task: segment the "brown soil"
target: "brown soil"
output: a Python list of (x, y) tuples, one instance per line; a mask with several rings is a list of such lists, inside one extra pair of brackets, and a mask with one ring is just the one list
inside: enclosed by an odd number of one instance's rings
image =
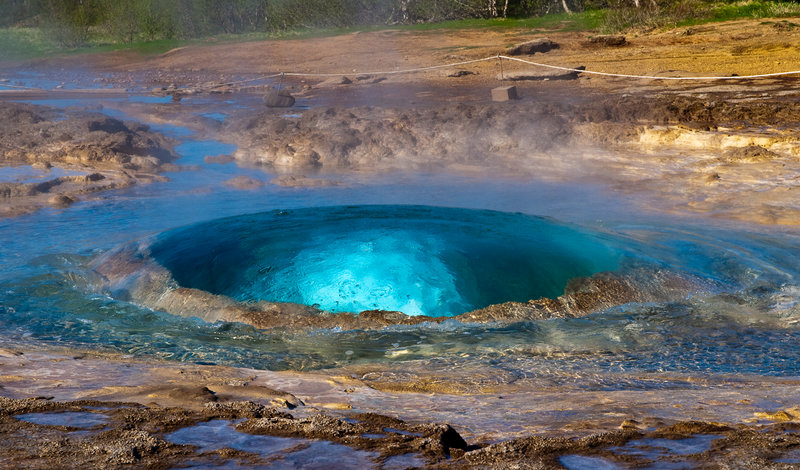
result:
[[(283, 72), (336, 73), (363, 75), (372, 72), (401, 70), (489, 57), (504, 53), (514, 45), (546, 36), (560, 47), (530, 57), (533, 61), (562, 66), (586, 66), (588, 70), (624, 74), (676, 76), (683, 75), (745, 75), (781, 72), (797, 69), (795, 59), (800, 47), (800, 30), (775, 27), (779, 22), (746, 20), (726, 23), (639, 34), (627, 34), (624, 47), (603, 47), (589, 41), (592, 35), (584, 33), (546, 33), (515, 29), (501, 30), (450, 30), (415, 32), (389, 30), (320, 38), (216, 45), (211, 40), (207, 45), (183, 47), (155, 57), (143, 59), (128, 53), (113, 53), (87, 58), (93, 66), (101, 69), (160, 74), (169, 78), (171, 74), (214, 73), (227, 75), (270, 74)], [(386, 82), (436, 84), (451, 88), (467, 84), (475, 86), (495, 85), (500, 63), (494, 61), (462, 68), (476, 73), (449, 79), (450, 69), (432, 73), (386, 76)], [(632, 82), (628, 80), (596, 80), (588, 86), (603, 89), (636, 89), (643, 85), (664, 86), (665, 82)], [(518, 66), (507, 63), (503, 67), (511, 71)], [(450, 95), (459, 95), (460, 91), (453, 90)]]

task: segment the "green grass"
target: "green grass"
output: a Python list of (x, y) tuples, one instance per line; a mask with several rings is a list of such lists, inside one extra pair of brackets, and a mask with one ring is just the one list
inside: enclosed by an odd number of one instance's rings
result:
[(793, 2), (759, 1), (740, 1), (731, 3), (722, 3), (718, 4), (711, 9), (712, 16), (706, 22), (731, 21), (729, 20), (744, 19), (779, 18), (800, 16), (800, 4)]
[(744, 19), (783, 18), (800, 16), (800, 4), (795, 2), (766, 0), (745, 0), (731, 1), (709, 0), (683, 0), (673, 1), (659, 0), (659, 7), (654, 8), (646, 0), (641, 8), (635, 8), (631, 5), (618, 9), (604, 9), (600, 30), (604, 32), (623, 32), (631, 29), (636, 30), (665, 29)]
[(531, 29), (561, 31), (589, 31), (598, 29), (602, 22), (604, 15), (601, 10), (589, 10), (572, 14), (559, 13), (529, 18), (513, 18), (471, 19), (441, 22), (437, 23), (425, 23), (396, 27), (400, 29), (412, 30), (481, 29)]
[(541, 31), (590, 31), (598, 29), (603, 19), (603, 11), (594, 10), (569, 15), (561, 13), (532, 18), (484, 19), (473, 19), (409, 25), (380, 25), (343, 28), (311, 29), (307, 28), (288, 31), (239, 34), (221, 34), (210, 37), (187, 40), (166, 39), (151, 41), (136, 41), (132, 43), (115, 42), (112, 38), (98, 32), (91, 33), (85, 46), (74, 48), (60, 47), (43, 28), (0, 28), (0, 60), (27, 59), (92, 52), (104, 52), (118, 50), (131, 50), (146, 55), (160, 54), (176, 47), (193, 44), (226, 43), (278, 39), (297, 39), (327, 37), (358, 32), (365, 32), (391, 30), (400, 31), (454, 31), (470, 29), (489, 29), (502, 30), (521, 29)]
[(2, 28), (0, 31), (0, 60), (16, 60), (51, 55), (59, 52), (59, 48), (53, 44), (44, 32), (38, 28)]
[(408, 25), (380, 25), (343, 28), (314, 29), (310, 28), (276, 32), (262, 32), (232, 35), (226, 34), (188, 40), (167, 39), (127, 43), (115, 42), (113, 38), (99, 31), (90, 32), (89, 39), (85, 46), (77, 48), (61, 48), (49, 33), (43, 28), (0, 28), (0, 60), (17, 60), (91, 52), (103, 52), (115, 50), (130, 50), (146, 55), (155, 55), (183, 45), (253, 41), (272, 39), (296, 39), (333, 36), (352, 33), (390, 30), (397, 31), (455, 31), (471, 29), (522, 30), (527, 33), (569, 31), (602, 32), (623, 31), (629, 28), (660, 28), (701, 24), (749, 18), (754, 19), (800, 17), (800, 3), (768, 0), (726, 1), (680, 0), (676, 2), (662, 2), (662, 8), (648, 10), (632, 8), (620, 10), (590, 10), (569, 15), (562, 13), (529, 18), (470, 19)]
[(147, 41), (141, 41), (130, 43), (118, 43), (110, 45), (110, 48), (114, 50), (131, 50), (139, 53), (143, 55), (156, 55), (161, 54), (175, 48), (199, 41), (187, 41), (175, 39), (159, 39), (161, 40)]
[(603, 11), (597, 10), (592, 10), (569, 15), (562, 13), (530, 18), (521, 18), (469, 19), (407, 25), (378, 25), (341, 28), (309, 28), (277, 32), (250, 33), (235, 35), (217, 35), (213, 37), (221, 42), (233, 42), (275, 39), (300, 39), (324, 37), (329, 37), (360, 32), (391, 31), (453, 31), (475, 29), (484, 29), (505, 30), (520, 29), (550, 31), (593, 31), (599, 28), (604, 17)]
[(202, 40), (188, 41), (169, 39), (150, 41), (141, 41), (130, 43), (113, 43), (104, 39), (91, 39), (86, 46), (72, 48), (59, 46), (47, 31), (41, 28), (0, 28), (0, 61), (7, 60), (20, 60), (86, 53), (91, 52), (105, 52), (117, 50), (131, 50), (144, 55), (156, 55), (186, 44), (198, 42), (203, 42)]

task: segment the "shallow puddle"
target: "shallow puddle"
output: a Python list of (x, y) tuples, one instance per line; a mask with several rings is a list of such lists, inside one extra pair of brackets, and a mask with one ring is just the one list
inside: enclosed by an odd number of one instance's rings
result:
[(625, 446), (612, 449), (614, 451), (621, 454), (641, 456), (642, 457), (655, 460), (664, 457), (677, 455), (682, 456), (700, 453), (707, 451), (710, 447), (713, 441), (725, 437), (718, 435), (696, 435), (689, 438), (681, 439), (641, 439), (628, 442)]
[(559, 458), (559, 462), (568, 470), (621, 470), (624, 468), (617, 464), (601, 457), (592, 457), (577, 455), (566, 455)]
[(215, 420), (181, 429), (165, 436), (165, 439), (176, 444), (199, 446), (203, 452), (212, 451), (227, 447), (239, 450), (267, 455), (281, 452), (301, 444), (306, 444), (308, 440), (268, 436), (252, 435), (238, 432), (230, 421), (222, 420)]
[(781, 458), (776, 459), (772, 460), (777, 463), (796, 464), (800, 464), (800, 449), (794, 449), (784, 454)]
[[(224, 448), (230, 448), (259, 455), (270, 460), (268, 468), (272, 469), (319, 468), (373, 468), (376, 464), (374, 460), (380, 454), (355, 450), (345, 446), (325, 441), (246, 434), (237, 431), (232, 422), (224, 420), (214, 420), (209, 422), (181, 429), (165, 436), (165, 439), (176, 444), (199, 446), (201, 452), (215, 451)], [(251, 466), (241, 467), (234, 463), (229, 462), (225, 468), (252, 468)]]
[(102, 414), (87, 412), (56, 412), (32, 413), (14, 416), (19, 420), (41, 425), (58, 426), (65, 426), (77, 428), (87, 429), (103, 425), (109, 421), (109, 417)]

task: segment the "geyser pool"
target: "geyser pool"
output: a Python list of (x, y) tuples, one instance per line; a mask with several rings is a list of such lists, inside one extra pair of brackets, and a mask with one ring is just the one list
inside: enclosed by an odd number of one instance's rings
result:
[(151, 256), (170, 271), (179, 285), (230, 297), (243, 302), (264, 300), (312, 305), (331, 312), (358, 312), (375, 309), (403, 312), (410, 315), (451, 316), (497, 303), (560, 296), (571, 279), (617, 268), (624, 251), (617, 240), (540, 217), (490, 211), (418, 206), (349, 206), (277, 211), (220, 219), (168, 231), (158, 236), (151, 248)]

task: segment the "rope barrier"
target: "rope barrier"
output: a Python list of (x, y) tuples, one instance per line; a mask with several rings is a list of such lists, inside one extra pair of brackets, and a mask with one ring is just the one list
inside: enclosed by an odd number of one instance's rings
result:
[(736, 79), (740, 80), (781, 76), (800, 74), (800, 70), (765, 74), (740, 76), (736, 75), (730, 76), (710, 76), (688, 77), (676, 77), (654, 76), (623, 74), (618, 74), (577, 69), (546, 64), (534, 62), (512, 57), (498, 55), (497, 58), (510, 60), (536, 66), (566, 71), (578, 72), (583, 73), (604, 76), (641, 79), (664, 80), (729, 80)]
[(481, 62), (490, 60), (494, 60), (498, 57), (487, 57), (487, 58), (471, 60), (467, 61), (416, 68), (400, 70), (386, 71), (361, 72), (345, 73), (314, 73), (288, 72), (283, 75), (289, 76), (312, 77), (341, 77), (354, 74), (361, 75), (390, 75), (408, 73), (415, 73), (434, 70), (438, 69), (449, 68)]
[[(282, 76), (327, 78), (336, 77), (342, 77), (355, 74), (360, 75), (389, 75), (424, 72), (440, 69), (458, 67), (488, 61), (499, 60), (501, 72), (501, 78), (504, 78), (502, 60), (504, 59), (544, 68), (602, 76), (637, 79), (660, 80), (689, 80), (700, 81), (723, 80), (740, 80), (795, 75), (800, 74), (800, 70), (783, 72), (740, 76), (736, 75), (726, 76), (713, 76), (679, 77), (624, 74), (611, 73), (572, 68), (540, 63), (503, 55), (497, 55), (480, 59), (423, 67), (400, 70), (344, 73), (322, 73), (288, 72), (280, 73), (246, 81), (254, 81)], [(232, 83), (241, 83), (245, 81)]]
[[(497, 55), (489, 57), (452, 63), (398, 70), (343, 73), (317, 73), (295, 72), (282, 72), (250, 79), (229, 82), (206, 86), (196, 87), (202, 89), (210, 89), (281, 77), (312, 77), (321, 78), (344, 77), (350, 75), (393, 75), (425, 72), (435, 70), (463, 66), (488, 61), (499, 61), (501, 73), (501, 79), (505, 78), (502, 61), (503, 59), (543, 68), (601, 76), (636, 79), (659, 80), (711, 81), (716, 80), (741, 80), (796, 75), (800, 74), (800, 70), (783, 72), (740, 76), (736, 75), (724, 76), (675, 77), (610, 73), (546, 64), (503, 55)], [(0, 88), (4, 87), (48, 91), (30, 87), (0, 83)]]
[(7, 88), (13, 88), (31, 90), (39, 90), (39, 89), (32, 87), (23, 86), (19, 85), (13, 85), (5, 83), (0, 83), (0, 88), (6, 87)]

